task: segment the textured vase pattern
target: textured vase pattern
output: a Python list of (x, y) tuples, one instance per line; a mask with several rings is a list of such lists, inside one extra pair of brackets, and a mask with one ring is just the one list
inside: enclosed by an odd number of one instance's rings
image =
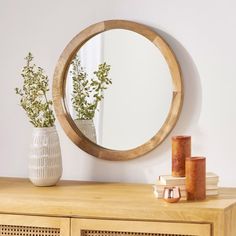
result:
[(94, 125), (93, 120), (76, 120), (74, 121), (77, 126), (82, 133), (89, 139), (93, 142), (96, 143), (97, 141), (96, 134), (96, 130)]
[(32, 138), (32, 142), (30, 151), (29, 164), (29, 178), (34, 185), (39, 186), (51, 186), (56, 184), (59, 180), (62, 174), (62, 164), (61, 151), (60, 147), (59, 138), (55, 127), (48, 127), (44, 128), (34, 128)]

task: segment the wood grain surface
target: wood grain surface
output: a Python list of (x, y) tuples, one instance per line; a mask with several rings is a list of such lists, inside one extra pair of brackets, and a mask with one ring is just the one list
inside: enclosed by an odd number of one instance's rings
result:
[(11, 214), (37, 216), (77, 218), (104, 220), (136, 221), (149, 222), (155, 221), (162, 222), (194, 223), (203, 224), (212, 224), (214, 236), (236, 236), (236, 188), (221, 188), (219, 196), (215, 197), (208, 197), (202, 201), (188, 201), (182, 200), (178, 203), (174, 204), (167, 203), (161, 199), (156, 199), (153, 194), (152, 185), (144, 184), (101, 183), (91, 182), (67, 181), (60, 181), (58, 185), (54, 187), (34, 187), (27, 179), (9, 178), (0, 178), (0, 214)]

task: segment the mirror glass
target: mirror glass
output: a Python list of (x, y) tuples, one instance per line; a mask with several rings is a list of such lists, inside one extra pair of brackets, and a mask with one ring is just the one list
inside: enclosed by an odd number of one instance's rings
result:
[(90, 39), (77, 51), (76, 55), (70, 65), (66, 75), (65, 94), (65, 101), (67, 110), (78, 129), (89, 139), (96, 144), (105, 148), (116, 150), (129, 150), (138, 147), (152, 138), (160, 129), (164, 123), (171, 107), (173, 92), (172, 77), (167, 63), (162, 53), (153, 43), (143, 36), (132, 31), (124, 29), (112, 29), (98, 34)]

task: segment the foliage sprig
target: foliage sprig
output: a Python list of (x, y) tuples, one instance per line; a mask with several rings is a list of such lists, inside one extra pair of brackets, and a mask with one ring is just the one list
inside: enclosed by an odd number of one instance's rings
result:
[(88, 78), (88, 74), (85, 71), (84, 66), (83, 68), (77, 54), (73, 60), (72, 60), (70, 73), (72, 74), (73, 84), (72, 103), (73, 107), (76, 112), (76, 118), (82, 120), (93, 119), (99, 103), (104, 98), (103, 91), (107, 89), (110, 84), (112, 84), (111, 80), (108, 76), (110, 69), (110, 65), (105, 63), (99, 64), (97, 71), (93, 72), (96, 77), (91, 79)]
[(51, 127), (54, 125), (55, 119), (52, 108), (52, 100), (47, 99), (47, 93), (49, 90), (48, 82), (48, 77), (44, 74), (44, 70), (40, 67), (38, 67), (32, 63), (33, 57), (31, 53), (29, 52), (26, 58), (25, 57), (26, 63), (22, 70), (23, 85), (22, 89), (15, 88), (16, 93), (21, 97), (20, 104), (27, 114), (30, 122), (36, 127)]

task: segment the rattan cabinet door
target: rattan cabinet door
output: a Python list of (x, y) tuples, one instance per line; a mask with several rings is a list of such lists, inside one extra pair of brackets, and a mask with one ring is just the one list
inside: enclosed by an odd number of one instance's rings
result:
[(80, 219), (72, 219), (71, 224), (71, 236), (211, 236), (211, 225), (207, 223), (200, 224), (196, 223), (183, 223), (161, 222), (153, 222), (131, 221), (102, 220)]
[(69, 218), (47, 217), (31, 216), (17, 215), (12, 215), (0, 214), (0, 236), (70, 236), (70, 220)]

